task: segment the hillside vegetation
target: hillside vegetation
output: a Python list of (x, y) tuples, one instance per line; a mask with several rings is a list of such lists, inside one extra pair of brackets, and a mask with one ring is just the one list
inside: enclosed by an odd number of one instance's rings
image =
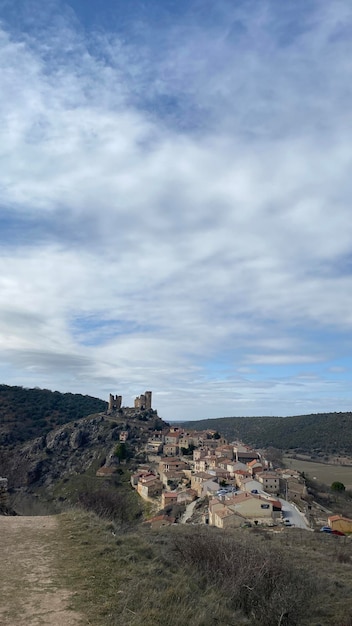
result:
[(332, 413), (316, 414), (286, 417), (231, 417), (202, 420), (194, 422), (183, 422), (181, 427), (199, 430), (210, 429), (215, 429), (229, 440), (239, 439), (248, 444), (261, 448), (273, 447), (287, 450), (294, 449), (302, 452), (332, 454), (352, 454), (352, 412)]
[(7, 446), (27, 441), (46, 434), (55, 427), (105, 410), (108, 404), (103, 400), (86, 395), (67, 393), (62, 393), (39, 388), (29, 389), (17, 386), (0, 385), (0, 446)]
[[(152, 532), (145, 524), (126, 527), (99, 518), (93, 514), (72, 510), (60, 516), (61, 533), (65, 543), (59, 564), (64, 586), (74, 591), (73, 608), (86, 615), (90, 623), (96, 626), (184, 626), (191, 623), (195, 626), (211, 626), (215, 624), (231, 626), (346, 626), (351, 625), (352, 545), (350, 539), (292, 529), (276, 534), (256, 529), (236, 529), (223, 532), (213, 528), (178, 525)], [(327, 561), (330, 567), (322, 567)]]

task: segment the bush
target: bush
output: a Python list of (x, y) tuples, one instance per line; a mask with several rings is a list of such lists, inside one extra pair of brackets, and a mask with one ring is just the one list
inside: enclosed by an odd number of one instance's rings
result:
[(336, 481), (331, 484), (331, 490), (334, 491), (341, 492), (345, 491), (345, 486), (342, 482)]
[(306, 614), (315, 586), (309, 574), (294, 566), (281, 551), (273, 552), (272, 547), (264, 544), (252, 535), (243, 542), (243, 535), (239, 538), (213, 532), (210, 528), (197, 533), (175, 536), (175, 548), (185, 563), (192, 564), (211, 583), (219, 586), (229, 598), (234, 609), (240, 609), (256, 624), (263, 626), (285, 625), (292, 626), (300, 623), (300, 619)]
[(128, 500), (125, 494), (115, 491), (111, 491), (107, 489), (96, 491), (86, 491), (80, 493), (78, 499), (79, 503), (84, 509), (94, 511), (98, 516), (115, 522), (120, 524), (124, 524), (130, 521)]

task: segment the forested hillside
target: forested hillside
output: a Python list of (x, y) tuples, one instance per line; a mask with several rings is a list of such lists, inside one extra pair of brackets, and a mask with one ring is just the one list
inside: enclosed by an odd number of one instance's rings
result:
[(108, 404), (101, 399), (79, 394), (63, 393), (38, 388), (30, 389), (14, 386), (0, 385), (0, 446), (9, 445), (25, 441), (47, 433), (54, 427), (95, 413), (104, 411)]
[(240, 439), (249, 444), (262, 448), (271, 446), (283, 449), (294, 449), (304, 452), (311, 452), (337, 454), (352, 454), (352, 412), (346, 413), (336, 413), (316, 414), (287, 417), (232, 417), (202, 420), (195, 422), (185, 422), (181, 425), (186, 428), (201, 430), (206, 429), (216, 429), (229, 440)]

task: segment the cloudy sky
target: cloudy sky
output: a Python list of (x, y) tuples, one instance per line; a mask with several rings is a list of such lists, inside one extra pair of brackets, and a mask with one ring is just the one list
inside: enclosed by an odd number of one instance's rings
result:
[(319, 0), (87, 0), (0, 0), (0, 254), (0, 383), (90, 394), (107, 400), (109, 392), (123, 394), (123, 404), (131, 406), (135, 395), (153, 389), (153, 405), (166, 420), (239, 415), (288, 415), (352, 409), (352, 210), (352, 4), (342, 0), (323, 3)]

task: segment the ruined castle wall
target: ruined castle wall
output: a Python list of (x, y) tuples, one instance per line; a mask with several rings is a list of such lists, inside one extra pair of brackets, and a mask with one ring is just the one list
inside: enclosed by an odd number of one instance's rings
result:
[[(152, 391), (147, 391), (134, 399), (134, 408), (140, 410), (150, 410), (152, 407)], [(108, 411), (111, 412), (120, 409), (122, 404), (122, 396), (113, 396), (111, 393), (109, 397), (109, 402)]]
[(152, 408), (152, 392), (150, 391), (146, 391), (145, 394), (145, 409), (148, 410)]
[(117, 396), (119, 395), (114, 396), (114, 395), (110, 393), (109, 398), (109, 411), (117, 410), (121, 408), (122, 402), (122, 396)]

